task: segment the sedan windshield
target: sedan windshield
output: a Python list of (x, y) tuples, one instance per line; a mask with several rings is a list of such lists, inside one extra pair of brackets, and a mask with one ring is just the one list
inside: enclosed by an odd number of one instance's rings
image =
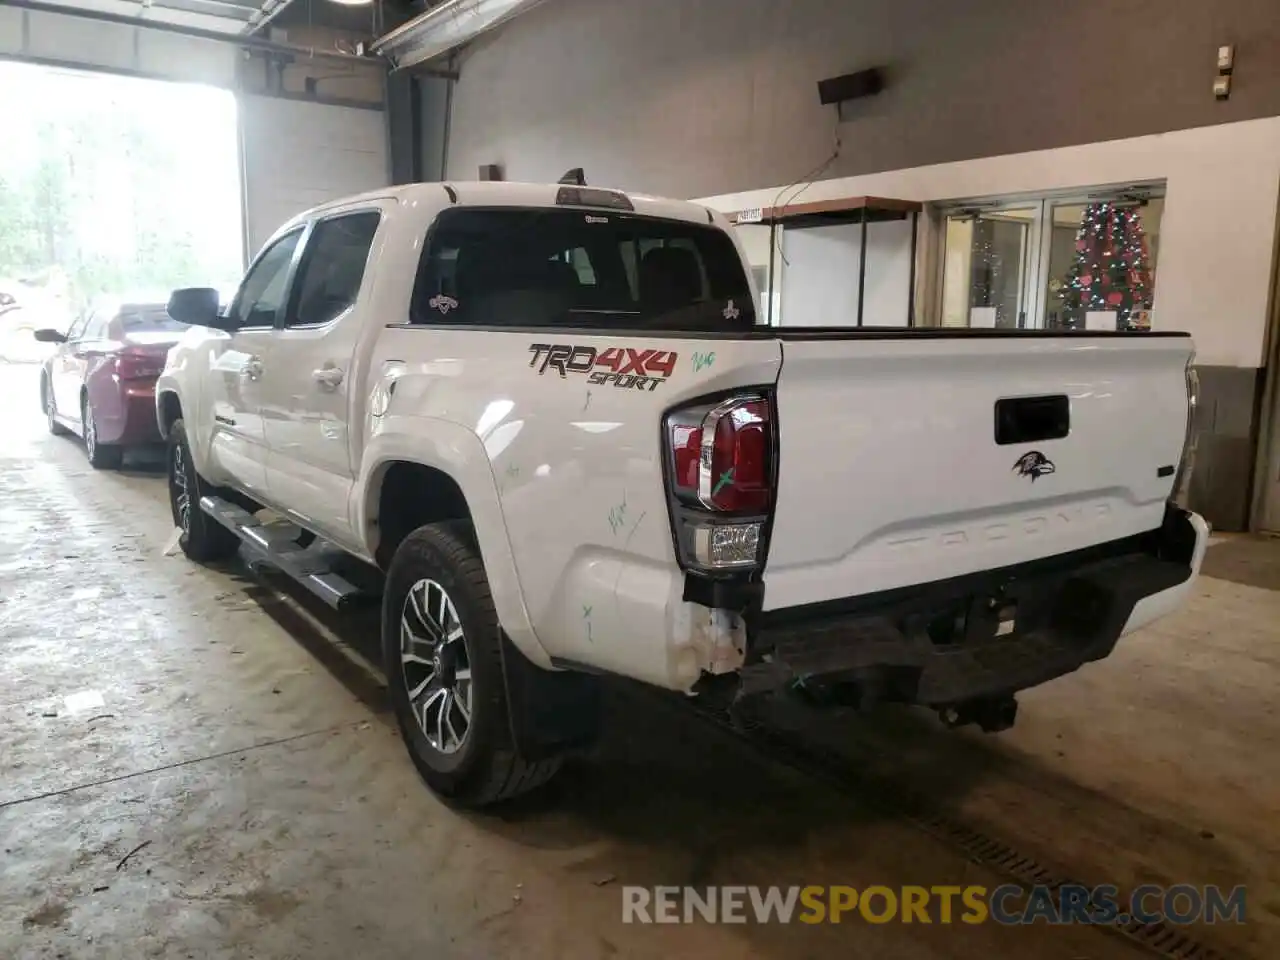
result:
[(187, 329), (186, 325), (179, 323), (170, 317), (165, 306), (156, 305), (122, 312), (119, 317), (123, 334), (174, 332), (179, 334)]

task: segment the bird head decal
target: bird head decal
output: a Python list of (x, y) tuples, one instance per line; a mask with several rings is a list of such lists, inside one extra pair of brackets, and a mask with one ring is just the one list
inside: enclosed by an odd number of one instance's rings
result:
[(1056, 469), (1055, 464), (1039, 451), (1032, 451), (1025, 454), (1016, 461), (1012, 470), (1020, 476), (1029, 477), (1032, 482), (1042, 476), (1054, 473)]

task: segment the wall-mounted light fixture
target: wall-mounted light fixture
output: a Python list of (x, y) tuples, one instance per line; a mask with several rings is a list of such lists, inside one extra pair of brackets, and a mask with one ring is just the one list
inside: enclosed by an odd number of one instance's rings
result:
[(877, 67), (818, 81), (818, 89), (820, 101), (823, 105), (838, 104), (857, 99), (878, 94), (884, 89), (885, 81), (883, 71)]
[(1231, 79), (1234, 67), (1234, 45), (1223, 45), (1218, 48), (1217, 55), (1217, 73), (1212, 86), (1214, 95), (1217, 100), (1226, 100), (1230, 97)]

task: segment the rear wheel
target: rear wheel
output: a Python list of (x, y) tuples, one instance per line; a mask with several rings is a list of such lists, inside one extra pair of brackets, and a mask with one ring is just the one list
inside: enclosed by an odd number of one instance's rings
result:
[(219, 524), (200, 509), (199, 500), (207, 486), (195, 470), (185, 432), (184, 422), (180, 418), (170, 426), (167, 463), (168, 485), (174, 524), (181, 530), (179, 544), (188, 558), (201, 563), (227, 559), (234, 555), (239, 546), (239, 539), (230, 531)]
[(47, 418), (49, 432), (53, 435), (58, 436), (66, 435), (69, 431), (58, 421), (54, 395), (47, 376), (41, 376), (41, 402)]
[(117, 445), (104, 444), (99, 442), (92, 404), (86, 396), (82, 401), (82, 422), (86, 454), (91, 466), (96, 469), (118, 469), (123, 461), (123, 448)]
[(382, 644), (389, 689), (397, 719), (412, 760), (429, 787), (446, 798), (470, 806), (484, 806), (525, 793), (545, 783), (560, 767), (559, 757), (528, 763), (518, 755), (512, 743), (501, 653), (502, 636), (483, 566), (458, 524), (431, 524), (415, 530), (398, 546), (388, 571), (383, 601)]

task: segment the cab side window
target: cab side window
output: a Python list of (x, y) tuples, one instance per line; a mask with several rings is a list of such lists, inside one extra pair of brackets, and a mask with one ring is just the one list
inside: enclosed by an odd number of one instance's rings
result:
[(302, 233), (301, 227), (280, 238), (263, 251), (246, 276), (229, 312), (239, 328), (273, 326), (277, 316), (284, 308), (293, 256)]
[(292, 308), (284, 323), (288, 327), (323, 325), (339, 317), (356, 303), (380, 219), (378, 211), (361, 211), (324, 220), (316, 224), (304, 252), (295, 287), (297, 291)]

